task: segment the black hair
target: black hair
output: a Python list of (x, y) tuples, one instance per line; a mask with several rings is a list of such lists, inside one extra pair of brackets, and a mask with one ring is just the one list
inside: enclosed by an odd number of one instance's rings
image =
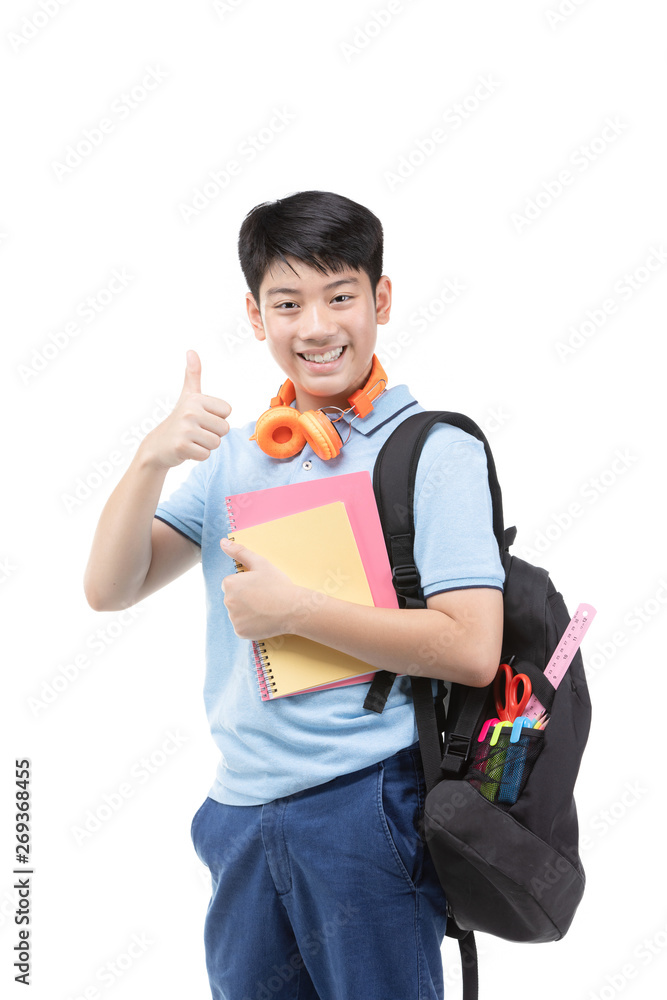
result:
[(383, 258), (383, 231), (381, 222), (369, 209), (343, 196), (330, 192), (316, 190), (299, 192), (272, 202), (265, 202), (255, 207), (246, 215), (239, 233), (238, 250), (241, 267), (256, 304), (260, 309), (259, 288), (273, 260), (279, 259), (291, 267), (285, 257), (289, 255), (325, 273), (339, 273), (347, 268), (367, 272), (375, 301), (376, 287), (382, 274)]

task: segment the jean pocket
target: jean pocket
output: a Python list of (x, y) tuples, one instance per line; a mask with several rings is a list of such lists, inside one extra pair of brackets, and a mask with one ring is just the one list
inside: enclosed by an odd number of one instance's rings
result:
[(381, 823), (388, 845), (400, 873), (411, 889), (415, 889), (421, 878), (424, 852), (424, 843), (421, 830), (424, 801), (423, 779), (411, 753), (392, 760), (388, 767), (386, 762), (380, 762), (378, 770), (378, 806)]

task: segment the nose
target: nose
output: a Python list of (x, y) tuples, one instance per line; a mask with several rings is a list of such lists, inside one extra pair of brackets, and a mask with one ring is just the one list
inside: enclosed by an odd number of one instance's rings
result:
[(302, 314), (302, 322), (301, 339), (305, 342), (309, 340), (314, 340), (318, 342), (316, 346), (325, 346), (320, 343), (324, 338), (337, 336), (338, 326), (337, 322), (326, 307), (320, 304), (314, 304), (304, 310)]

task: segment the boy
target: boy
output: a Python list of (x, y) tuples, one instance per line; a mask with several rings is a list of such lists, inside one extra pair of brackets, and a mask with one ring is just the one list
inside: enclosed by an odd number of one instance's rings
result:
[[(446, 902), (419, 826), (425, 791), (409, 677), (397, 677), (382, 714), (362, 709), (369, 684), (355, 684), (267, 701), (260, 700), (250, 640), (292, 632), (346, 652), (377, 668), (484, 686), (495, 676), (501, 649), (503, 571), (493, 533), (485, 455), (481, 443), (449, 425), (438, 424), (429, 432), (419, 464), (415, 493), (415, 556), (428, 608), (415, 610), (366, 607), (299, 588), (262, 556), (227, 540), (226, 495), (362, 470), (372, 472), (376, 454), (394, 427), (421, 408), (404, 385), (386, 386), (365, 416), (354, 416), (349, 397), (369, 384), (378, 326), (389, 321), (392, 286), (382, 271), (382, 224), (366, 207), (330, 192), (308, 191), (256, 207), (244, 218), (239, 237), (239, 259), (248, 284), (247, 311), (257, 340), (265, 341), (278, 366), (294, 386), (297, 412), (335, 406), (346, 411), (336, 425), (344, 442), (337, 457), (320, 458), (308, 443), (292, 457), (272, 458), (251, 437), (256, 425), (230, 430), (228, 402), (201, 393), (199, 356), (188, 351), (184, 389), (171, 415), (147, 435), (101, 514), (86, 574), (85, 593), (93, 609), (112, 610), (139, 602), (201, 560), (207, 589), (207, 669), (204, 693), (212, 735), (222, 754), (214, 784), (191, 824), (197, 856), (210, 868), (213, 889), (205, 923), (206, 965), (214, 1000), (346, 1000), (444, 996), (440, 947), (446, 926)], [(167, 501), (159, 502), (166, 471), (189, 458), (198, 463)], [(235, 573), (234, 558), (248, 571)]]

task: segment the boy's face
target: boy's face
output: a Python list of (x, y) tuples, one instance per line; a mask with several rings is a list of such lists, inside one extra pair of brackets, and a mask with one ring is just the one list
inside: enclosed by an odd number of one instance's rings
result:
[[(258, 341), (266, 340), (272, 357), (295, 386), (297, 410), (302, 411), (327, 406), (349, 407), (348, 397), (368, 381), (377, 337), (377, 325), (388, 322), (391, 305), (391, 281), (384, 274), (377, 284), (375, 305), (369, 278), (365, 271), (344, 270), (338, 273), (325, 274), (295, 258), (288, 258), (295, 272), (276, 259), (263, 278), (259, 293), (259, 310), (251, 293), (246, 294), (248, 315)], [(308, 359), (303, 355), (320, 356), (341, 348), (343, 352), (326, 363)]]

